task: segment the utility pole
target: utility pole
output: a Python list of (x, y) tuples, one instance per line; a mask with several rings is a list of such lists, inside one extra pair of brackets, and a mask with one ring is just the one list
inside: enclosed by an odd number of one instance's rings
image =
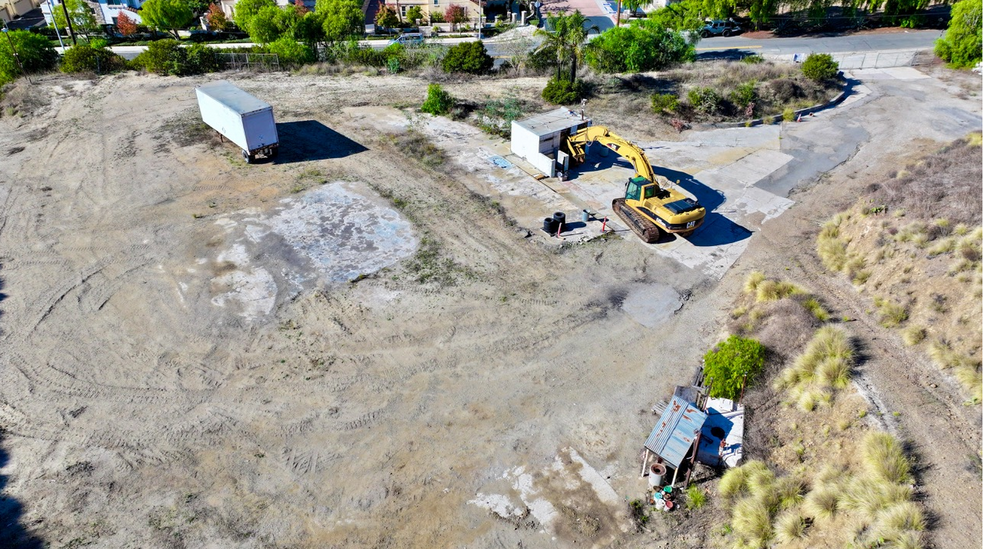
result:
[(51, 0), (47, 0), (49, 8), (49, 12), (51, 15), (52, 20), (52, 24), (56, 31), (56, 35), (58, 39), (64, 53), (65, 46), (60, 34), (60, 32), (55, 22), (54, 13), (54, 6)]
[(14, 45), (12, 40), (9, 35), (9, 30), (5, 21), (2, 30), (3, 34), (5, 35), (11, 48), (14, 58), (22, 74), (27, 78), (29, 83), (33, 84), (30, 78), (27, 74), (19, 58), (19, 55)]
[(65, 16), (69, 34), (73, 42), (73, 46), (77, 45), (77, 41), (76, 37), (69, 13), (66, 6), (66, 0), (60, 0), (61, 5)]

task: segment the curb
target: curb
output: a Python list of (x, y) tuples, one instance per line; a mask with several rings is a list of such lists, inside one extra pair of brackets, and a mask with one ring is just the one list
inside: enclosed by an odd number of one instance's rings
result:
[[(840, 93), (828, 102), (793, 111), (795, 116), (806, 115), (824, 110), (830, 108), (835, 107), (844, 101), (851, 91), (851, 83), (843, 78), (843, 72), (839, 72), (838, 75), (842, 82), (844, 87)], [(751, 127), (767, 124), (771, 125), (783, 121), (783, 114), (778, 114), (772, 116), (750, 120), (751, 121), (739, 122), (715, 123), (703, 124), (698, 127), (704, 128), (728, 128)]]

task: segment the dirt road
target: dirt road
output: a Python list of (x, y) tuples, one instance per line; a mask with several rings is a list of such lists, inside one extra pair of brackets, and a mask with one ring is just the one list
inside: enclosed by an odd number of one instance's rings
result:
[[(0, 271), (5, 297), (0, 305), (0, 420), (9, 461), (0, 465), (4, 494), (24, 508), (17, 518), (28, 532), (53, 546), (144, 547), (481, 547), (637, 544), (621, 501), (639, 492), (637, 455), (654, 421), (647, 409), (690, 375), (706, 348), (719, 338), (720, 319), (738, 280), (758, 263), (797, 266), (806, 278), (819, 270), (805, 261), (804, 231), (833, 203), (820, 187), (795, 198), (794, 211), (763, 225), (736, 266), (721, 279), (666, 257), (633, 240), (600, 240), (561, 250), (508, 221), (555, 210), (557, 198), (520, 196), (500, 189), (468, 159), (454, 155), (428, 166), (401, 151), (396, 134), (417, 123), (391, 107), (422, 102), (425, 84), (408, 78), (259, 76), (239, 84), (275, 105), (294, 148), (274, 164), (244, 165), (235, 151), (195, 125), (194, 80), (129, 75), (84, 82), (52, 77), (39, 85), (48, 102), (27, 118), (1, 118)], [(863, 125), (903, 110), (916, 112), (926, 91), (949, 93), (945, 102), (925, 107), (929, 135), (884, 121), (868, 129), (862, 146), (833, 176), (850, 178), (895, 164), (885, 155), (905, 152), (917, 135), (934, 143), (963, 135), (965, 120), (980, 122), (980, 104), (934, 84), (891, 80), (828, 120), (786, 134), (809, 150), (845, 123)], [(937, 547), (962, 546), (980, 526), (969, 500), (959, 502), (968, 509), (940, 522)], [(542, 79), (451, 84), (454, 94), (538, 93)], [(502, 145), (469, 126), (450, 122), (433, 137), (493, 151)], [(915, 413), (900, 419), (920, 448), (940, 442), (942, 432)], [(667, 294), (676, 305), (646, 326), (632, 307)], [(962, 433), (980, 438), (979, 409), (946, 406)], [(870, 381), (904, 401), (913, 389), (900, 378), (888, 383), (873, 360)], [(939, 466), (928, 479), (942, 487), (968, 480), (953, 468)], [(942, 441), (941, 455), (959, 455), (965, 446)], [(926, 504), (941, 510), (942, 492), (929, 489)]]

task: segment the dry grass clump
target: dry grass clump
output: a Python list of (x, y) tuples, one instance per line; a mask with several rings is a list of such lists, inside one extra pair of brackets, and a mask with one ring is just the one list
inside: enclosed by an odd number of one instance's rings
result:
[(879, 323), (886, 328), (893, 328), (898, 326), (910, 318), (908, 308), (903, 305), (891, 302), (885, 299), (876, 298), (875, 303), (878, 308), (879, 316)]
[(902, 331), (902, 338), (906, 345), (914, 346), (923, 341), (926, 337), (927, 333), (925, 328), (918, 326), (910, 326)]
[(886, 433), (871, 433), (865, 437), (862, 446), (861, 460), (866, 471), (873, 477), (891, 483), (904, 484), (912, 482), (911, 470), (908, 458), (905, 455), (901, 446), (895, 438)]
[(833, 390), (846, 388), (850, 382), (850, 375), (854, 362), (854, 349), (845, 330), (831, 326), (825, 326), (818, 330), (801, 355), (794, 361), (793, 365), (783, 370), (774, 383), (775, 390), (788, 390), (791, 398), (804, 411), (811, 411), (819, 404), (829, 404), (833, 397)]
[(810, 492), (803, 501), (803, 511), (810, 517), (817, 521), (832, 519), (837, 512), (839, 496), (839, 488), (832, 485), (824, 485)]
[(784, 512), (776, 521), (775, 530), (775, 539), (779, 542), (785, 544), (794, 542), (804, 537), (806, 526), (805, 520), (798, 512)]

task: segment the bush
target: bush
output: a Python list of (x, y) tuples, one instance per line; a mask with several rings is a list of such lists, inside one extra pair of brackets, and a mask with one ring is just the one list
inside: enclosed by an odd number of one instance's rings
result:
[(691, 106), (698, 112), (706, 114), (713, 114), (719, 111), (721, 101), (719, 96), (712, 88), (706, 87), (697, 87), (688, 91), (688, 100)]
[(427, 98), (421, 107), (421, 111), (437, 116), (449, 113), (455, 104), (455, 99), (447, 91), (443, 90), (439, 84), (428, 84), (428, 94)]
[(142, 69), (161, 75), (167, 75), (182, 76), (200, 74), (221, 70), (222, 64), (219, 57), (220, 51), (203, 44), (196, 44), (186, 48), (182, 48), (177, 40), (167, 39), (153, 42), (148, 45), (147, 50), (137, 56), (131, 63), (133, 68)]
[(92, 72), (100, 74), (104, 74), (126, 69), (126, 62), (123, 58), (104, 48), (95, 48), (85, 44), (79, 44), (66, 50), (61, 61), (60, 70), (66, 73), (79, 73)]
[(729, 98), (733, 104), (742, 109), (746, 108), (751, 104), (757, 101), (756, 82), (754, 80), (741, 84), (730, 93)]
[(580, 100), (584, 95), (584, 88), (582, 80), (578, 80), (573, 83), (565, 79), (559, 79), (553, 76), (548, 82), (540, 96), (547, 102), (558, 105), (568, 105), (573, 104)]
[(13, 43), (25, 72), (32, 73), (45, 71), (53, 69), (57, 66), (58, 54), (44, 36), (21, 30), (15, 30), (5, 33), (9, 40), (0, 38), (0, 86), (12, 81), (21, 74), (13, 56), (10, 43)]
[(653, 94), (651, 98), (653, 112), (659, 114), (676, 112), (679, 106), (679, 100), (675, 94)]
[(710, 396), (737, 400), (744, 385), (752, 382), (763, 366), (765, 361), (765, 349), (757, 340), (742, 338), (733, 334), (724, 342), (719, 344), (704, 356), (704, 371), (708, 382), (711, 386)]
[(494, 62), (493, 58), (489, 56), (482, 41), (459, 43), (449, 49), (442, 62), (442, 69), (447, 73), (460, 72), (475, 74), (483, 74), (489, 72), (493, 66)]
[(277, 55), (281, 66), (298, 66), (315, 61), (315, 54), (312, 48), (300, 43), (288, 35), (284, 35), (279, 38), (270, 44), (267, 48), (269, 52)]
[(190, 75), (221, 71), (222, 65), (218, 53), (212, 48), (204, 44), (196, 44), (184, 49), (184, 59), (178, 74), (183, 75)]
[(607, 30), (588, 44), (585, 57), (588, 64), (596, 71), (608, 73), (639, 72), (661, 70), (670, 66), (695, 59), (696, 55), (694, 47), (681, 33), (657, 26), (653, 20), (633, 21), (629, 27), (616, 27)]
[(173, 39), (166, 39), (152, 42), (148, 45), (146, 50), (138, 55), (132, 62), (133, 66), (161, 75), (175, 75), (180, 74), (184, 59), (184, 53), (178, 41)]
[(816, 82), (823, 82), (836, 78), (839, 69), (838, 65), (829, 54), (823, 54), (811, 53), (802, 64), (802, 71), (805, 77)]
[(978, 0), (962, 0), (952, 5), (950, 22), (945, 36), (936, 42), (935, 53), (942, 59), (957, 68), (971, 67), (982, 60), (982, 3)]

